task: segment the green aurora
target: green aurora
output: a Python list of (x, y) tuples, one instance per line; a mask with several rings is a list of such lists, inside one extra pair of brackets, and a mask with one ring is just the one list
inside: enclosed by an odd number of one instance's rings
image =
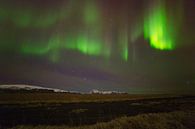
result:
[(116, 91), (122, 91), (135, 94), (156, 93), (160, 93), (165, 94), (174, 93), (194, 92), (195, 76), (195, 42), (195, 23), (195, 1), (193, 0), (0, 0), (0, 58), (1, 56), (0, 69), (1, 74), (0, 81), (1, 84), (26, 84), (58, 88), (68, 91), (79, 91), (87, 92), (93, 89)]
[[(29, 54), (44, 55), (49, 54), (51, 58), (53, 61), (57, 61), (59, 57), (60, 56), (57, 56), (59, 52), (65, 49), (66, 50), (70, 50), (79, 52), (86, 55), (95, 56), (102, 56), (106, 58), (110, 57), (110, 50), (112, 49), (103, 42), (100, 37), (101, 33), (101, 28), (97, 24), (101, 23), (100, 22), (100, 11), (97, 6), (96, 7), (95, 1), (86, 1), (85, 5), (81, 10), (83, 27), (82, 28), (82, 32), (78, 30), (75, 32), (73, 32), (74, 34), (67, 33), (63, 35), (62, 34), (58, 34), (56, 33), (51, 36), (48, 41), (44, 41), (48, 43), (47, 44), (42, 46), (38, 44), (39, 45), (32, 45), (33, 43), (32, 42), (28, 43), (24, 43), (22, 47), (21, 48), (21, 52), (24, 53)], [(48, 21), (47, 25), (51, 23), (49, 22)]]
[[(55, 27), (55, 31), (50, 34), (48, 38), (40, 41), (24, 38), (19, 48), (20, 53), (44, 56), (45, 54), (54, 61), (58, 61), (60, 58), (60, 52), (68, 50), (78, 52), (85, 55), (92, 56), (101, 56), (107, 59), (109, 59), (113, 53), (118, 53), (121, 59), (128, 62), (130, 52), (128, 47), (132, 47), (129, 43), (129, 37), (133, 37), (144, 36), (145, 39), (148, 40), (151, 47), (156, 49), (163, 50), (171, 50), (175, 49), (176, 45), (175, 36), (175, 30), (177, 29), (172, 26), (173, 23), (176, 24), (172, 18), (172, 22), (168, 21), (168, 17), (166, 8), (162, 2), (160, 2), (154, 6), (144, 18), (143, 27), (144, 28), (142, 32), (135, 29), (134, 32), (129, 32), (132, 28), (127, 25), (127, 18), (123, 18), (116, 27), (119, 32), (115, 36), (116, 41), (110, 40), (106, 37), (106, 33), (112, 33), (113, 29), (109, 30), (105, 33), (105, 24), (103, 13), (97, 1), (93, 0), (87, 0), (83, 2), (83, 6), (79, 7), (76, 11), (71, 9), (73, 7), (77, 7), (77, 2), (70, 1), (65, 4), (65, 7), (48, 12), (44, 10), (43, 13), (39, 13), (39, 11), (36, 11), (31, 8), (16, 9), (14, 10), (8, 7), (0, 8), (1, 22), (6, 22), (7, 20), (11, 20), (15, 25), (19, 29), (23, 30), (31, 28), (37, 29), (38, 28), (43, 30), (50, 28)], [(74, 25), (69, 26), (68, 23), (73, 20), (79, 21), (78, 25), (72, 26)], [(113, 46), (118, 46), (117, 50), (113, 50)], [(74, 17), (75, 14), (79, 15), (75, 20)], [(123, 16), (128, 17), (128, 14)], [(10, 17), (10, 19), (5, 18)]]
[[(144, 37), (146, 40), (149, 39), (150, 44), (153, 48), (161, 50), (174, 50), (176, 46), (176, 42), (175, 38), (176, 36), (176, 32), (178, 25), (179, 21), (172, 20), (174, 19), (170, 17), (164, 3), (161, 1), (156, 1), (153, 8), (150, 11), (149, 9), (149, 14), (145, 16), (144, 23)], [(181, 13), (180, 16), (181, 18)]]

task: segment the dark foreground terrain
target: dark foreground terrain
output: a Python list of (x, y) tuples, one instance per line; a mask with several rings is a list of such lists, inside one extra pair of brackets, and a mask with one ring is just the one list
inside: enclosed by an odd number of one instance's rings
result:
[[(195, 108), (195, 97), (191, 96), (181, 96), (179, 97), (157, 98), (153, 98), (129, 100), (113, 101), (79, 102), (57, 103), (45, 103), (41, 102), (27, 103), (0, 103), (0, 128), (4, 129), (5, 128), (10, 128), (18, 126), (18, 127), (23, 129), (26, 128), (30, 128), (38, 126), (41, 128), (48, 126), (53, 126), (51, 127), (60, 126), (67, 126), (71, 127), (89, 125), (95, 124), (101, 122), (107, 122), (121, 117), (126, 120), (130, 119), (125, 117), (133, 116), (151, 113), (162, 113), (181, 112), (179, 113), (187, 112), (190, 116), (189, 120), (189, 124), (188, 128), (193, 129), (195, 128), (194, 122), (195, 122), (194, 110)], [(55, 129), (61, 128), (57, 127)]]

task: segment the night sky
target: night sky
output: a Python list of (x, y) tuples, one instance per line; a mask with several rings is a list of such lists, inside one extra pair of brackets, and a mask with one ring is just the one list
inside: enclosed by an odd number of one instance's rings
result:
[(195, 0), (0, 0), (0, 84), (26, 84), (77, 91), (87, 92), (93, 89), (121, 91), (131, 93), (195, 93)]

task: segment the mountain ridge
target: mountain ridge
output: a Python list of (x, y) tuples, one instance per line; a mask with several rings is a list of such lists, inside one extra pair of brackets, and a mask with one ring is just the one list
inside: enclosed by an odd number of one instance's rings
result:
[(23, 84), (8, 84), (10, 85), (7, 84), (5, 85), (0, 85), (0, 89), (4, 89), (15, 90), (29, 90), (27, 91), (34, 90), (47, 90), (55, 92), (70, 92), (68, 91), (67, 91), (59, 89), (53, 88), (49, 88), (38, 86)]

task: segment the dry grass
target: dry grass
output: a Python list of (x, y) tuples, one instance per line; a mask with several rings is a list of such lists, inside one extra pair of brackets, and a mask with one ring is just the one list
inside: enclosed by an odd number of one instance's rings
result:
[(144, 114), (131, 117), (124, 117), (116, 119), (106, 123), (107, 122), (102, 123), (98, 123), (94, 125), (88, 126), (73, 127), (61, 126), (20, 126), (12, 128), (13, 129), (195, 129), (195, 111), (176, 111), (178, 112), (164, 113), (156, 113)]
[(167, 95), (138, 95), (120, 94), (110, 94), (106, 95), (96, 94), (77, 94), (59, 93), (1, 93), (0, 96), (0, 104), (22, 104), (41, 103), (62, 103), (81, 102), (91, 102), (114, 101), (133, 100), (141, 99), (154, 98), (160, 98), (167, 97)]

